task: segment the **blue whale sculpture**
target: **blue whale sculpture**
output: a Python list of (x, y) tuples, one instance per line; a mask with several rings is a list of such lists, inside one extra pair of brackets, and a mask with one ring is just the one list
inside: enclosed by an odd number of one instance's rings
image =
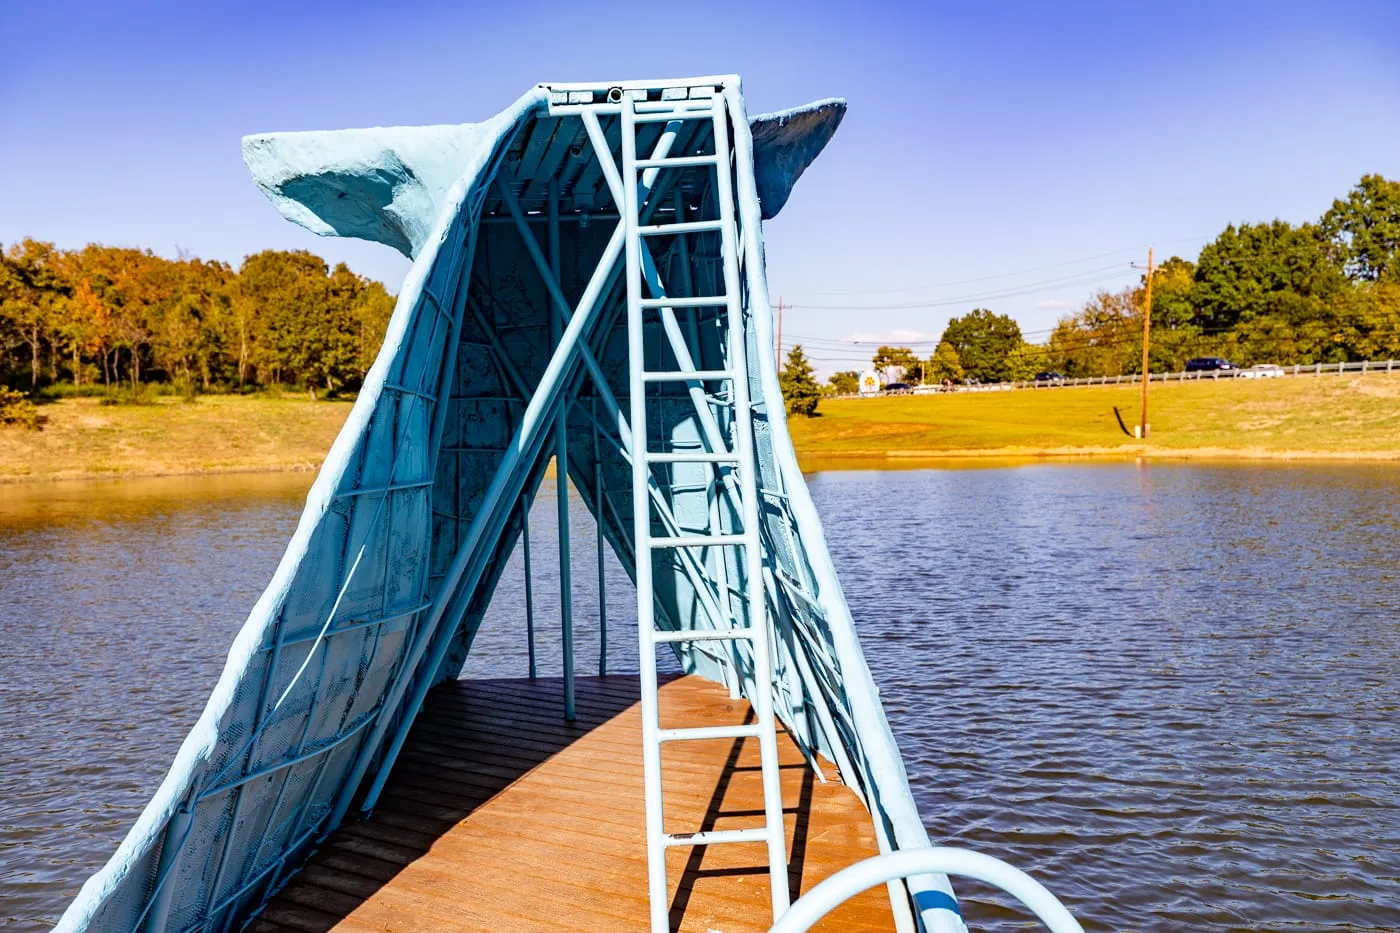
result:
[[(560, 108), (624, 90), (666, 100), (698, 90), (725, 95), (731, 117), (745, 308), (744, 326), (761, 510), (764, 574), (776, 656), (771, 686), (723, 655), (677, 644), (679, 663), (751, 697), (770, 688), (777, 715), (806, 752), (833, 760), (869, 808), (881, 848), (886, 852), (929, 845), (787, 432), (762, 259), (762, 221), (781, 210), (797, 180), (834, 135), (847, 107), (838, 99), (747, 119), (736, 77), (588, 86), (538, 85), (497, 116), (477, 124), (269, 134), (246, 137), (242, 152), (255, 181), (284, 216), (317, 234), (356, 237), (386, 244), (413, 259), (377, 360), (308, 495), (305, 510), (274, 576), (233, 643), (222, 676), (157, 792), (108, 863), (86, 883), (58, 924), (61, 931), (220, 931), (239, 928), (295, 872), (310, 850), (342, 821), (369, 811), (429, 687), (458, 674), (521, 527), (519, 503), (533, 495), (553, 454), (541, 423), (567, 425), (567, 473), (625, 567), (635, 567), (631, 474), (610, 400), (628, 396), (625, 282), (605, 261), (620, 213), (596, 146), (616, 146), (616, 126), (604, 119), (593, 135)], [(673, 628), (698, 627), (716, 612), (712, 579), (740, 570), (709, 559), (656, 565), (656, 616)], [(591, 293), (597, 309), (571, 354), (557, 352), (569, 335), (551, 317), (553, 297), (520, 230), (543, 221), (548, 200), (559, 221), (557, 287), (570, 302)], [(963, 930), (947, 878), (930, 874), (899, 883), (901, 927)], [(679, 464), (658, 496), (683, 527), (704, 519), (712, 505)], [(649, 430), (680, 446), (706, 430), (682, 384)], [(702, 238), (692, 253), (675, 243), (655, 258), (666, 275), (703, 285), (718, 274)], [(692, 179), (653, 199), (682, 218), (713, 203), (716, 193)], [(713, 366), (726, 337), (722, 318), (711, 315), (691, 336), (699, 369)], [(637, 136), (643, 149), (664, 131), (659, 124)], [(681, 137), (675, 151), (704, 142)]]

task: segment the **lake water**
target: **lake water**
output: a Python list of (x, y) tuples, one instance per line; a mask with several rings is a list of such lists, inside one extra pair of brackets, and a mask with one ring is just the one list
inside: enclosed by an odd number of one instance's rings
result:
[[(980, 848), (1034, 873), (1093, 930), (1400, 930), (1400, 469), (1385, 466), (1143, 465), (1119, 463), (820, 473), (808, 477), (922, 811), (935, 841)], [(300, 511), (308, 476), (269, 476), (0, 488), (0, 925), (7, 931), (46, 929), (88, 874), (107, 858), (160, 779), (218, 675), (229, 641), (271, 573)], [(511, 569), (476, 646), (467, 674), (524, 675), (518, 567)], [(621, 568), (609, 560), (610, 669), (635, 670), (634, 600)], [(592, 532), (579, 509), (574, 530), (576, 613), (590, 621), (597, 605)], [(958, 883), (973, 928), (1023, 927), (988, 891)], [(554, 548), (553, 505), (541, 503), (533, 520), (537, 561)], [(540, 612), (540, 672), (559, 673), (557, 632)], [(591, 622), (579, 625), (579, 671), (593, 673), (599, 645)], [(554, 604), (552, 574), (538, 573), (537, 606)]]

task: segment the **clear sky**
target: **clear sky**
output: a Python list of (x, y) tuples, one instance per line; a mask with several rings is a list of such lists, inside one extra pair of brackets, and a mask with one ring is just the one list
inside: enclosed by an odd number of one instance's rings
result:
[(1229, 221), (1314, 220), (1367, 171), (1400, 178), (1400, 1), (1139, 3), (650, 3), (294, 2), (0, 0), (0, 243), (30, 235), (75, 248), (91, 241), (237, 261), (263, 248), (308, 248), (397, 288), (408, 263), (385, 246), (313, 236), (281, 219), (250, 182), (239, 155), (239, 137), (261, 131), (477, 121), (495, 113), (536, 82), (741, 73), (753, 114), (832, 95), (849, 98), (848, 119), (767, 232), (770, 286), (785, 301), (785, 342), (804, 340), (823, 373), (858, 365), (871, 351), (848, 340), (931, 341), (950, 317), (980, 305), (1015, 316), (1033, 340), (1096, 289), (1129, 285), (1148, 248), (1191, 256)]

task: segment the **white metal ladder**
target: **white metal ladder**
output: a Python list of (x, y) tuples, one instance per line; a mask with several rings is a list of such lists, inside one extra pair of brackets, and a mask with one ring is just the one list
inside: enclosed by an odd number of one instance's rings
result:
[[(669, 847), (762, 842), (767, 844), (773, 917), (776, 921), (789, 907), (786, 850), (772, 693), (770, 636), (763, 582), (756, 470), (742, 312), (737, 229), (726, 98), (720, 92), (704, 100), (644, 102), (627, 93), (621, 105), (622, 181), (625, 203), (619, 206), (625, 227), (636, 580), (638, 598), (645, 805), (651, 928), (654, 933), (670, 931), (666, 852)], [(661, 746), (662, 742), (750, 737), (759, 739), (764, 806), (764, 823), (750, 828), (671, 834), (664, 827)], [(753, 662), (752, 703), (756, 721), (742, 725), (662, 729), (659, 719), (656, 650), (658, 644), (749, 640)], [(656, 630), (653, 582), (653, 554), (658, 548), (739, 548), (743, 558), (745, 619), (730, 619), (730, 629), (666, 631)], [(705, 535), (652, 536), (650, 486), (652, 464), (679, 462), (732, 464), (738, 476), (741, 522), (739, 534), (711, 528)], [(647, 438), (647, 385), (666, 382), (729, 382), (734, 450), (650, 453)], [(728, 327), (728, 365), (722, 370), (645, 371), (643, 330), (645, 309), (697, 309), (703, 307), (725, 307)], [(642, 243), (647, 236), (716, 232), (721, 236), (724, 294), (720, 299), (644, 297)], [(684, 216), (673, 215), (671, 223), (640, 224), (639, 172), (709, 164), (714, 165), (719, 220), (686, 222)], [(683, 120), (711, 120), (714, 128), (714, 155), (637, 159), (637, 124)]]

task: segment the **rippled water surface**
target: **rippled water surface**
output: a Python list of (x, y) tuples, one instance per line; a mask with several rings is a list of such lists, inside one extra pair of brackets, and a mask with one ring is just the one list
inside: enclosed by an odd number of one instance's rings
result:
[[(808, 477), (925, 818), (936, 841), (979, 847), (1031, 871), (1062, 896), (1090, 930), (1400, 930), (1400, 572), (1400, 470), (1385, 467), (1107, 464), (818, 474)], [(218, 676), (229, 641), (274, 568), (298, 515), (309, 478), (293, 475), (0, 489), (0, 921), (7, 930), (44, 929), (111, 851), (154, 789)], [(508, 572), (467, 672), (509, 677), (524, 674), (519, 567)], [(634, 602), (620, 567), (609, 560), (610, 669), (635, 669)], [(591, 529), (575, 510), (575, 611), (593, 619), (597, 593)], [(958, 884), (973, 926), (991, 930), (1017, 916), (985, 891)], [(542, 672), (559, 671), (557, 630), (542, 608), (538, 645)], [(533, 522), (540, 566), (555, 546), (552, 505), (541, 504)], [(599, 648), (594, 624), (579, 626), (579, 670), (593, 673)], [(536, 605), (554, 606), (558, 585), (539, 567)]]

